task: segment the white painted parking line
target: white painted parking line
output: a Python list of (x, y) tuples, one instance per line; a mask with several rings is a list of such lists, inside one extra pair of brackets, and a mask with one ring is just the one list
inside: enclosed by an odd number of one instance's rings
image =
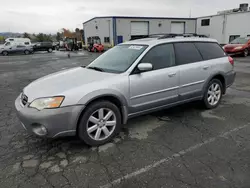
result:
[(249, 126), (250, 124), (250, 123), (245, 125), (244, 125), (228, 131), (217, 136), (204, 141), (205, 142), (199, 143), (188, 148), (172, 155), (172, 156), (162, 159), (156, 162), (138, 170), (126, 175), (107, 184), (99, 187), (102, 188), (109, 188), (114, 187), (119, 184), (126, 180), (130, 179), (137, 176), (147, 172), (165, 163), (169, 163), (170, 162), (176, 158), (180, 157), (195, 150), (200, 148), (205, 145), (206, 145), (215, 141), (216, 139), (225, 137), (229, 135), (234, 132), (236, 132)]

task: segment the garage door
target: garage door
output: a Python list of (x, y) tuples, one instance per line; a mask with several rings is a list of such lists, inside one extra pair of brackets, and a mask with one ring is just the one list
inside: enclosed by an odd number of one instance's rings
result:
[(149, 29), (149, 23), (147, 22), (143, 22), (145, 21), (141, 22), (142, 21), (138, 22), (140, 21), (136, 22), (131, 22), (131, 36), (146, 35), (148, 35)]
[(182, 34), (183, 34), (185, 30), (184, 31), (184, 26), (185, 26), (184, 22), (172, 22), (171, 25), (171, 33)]

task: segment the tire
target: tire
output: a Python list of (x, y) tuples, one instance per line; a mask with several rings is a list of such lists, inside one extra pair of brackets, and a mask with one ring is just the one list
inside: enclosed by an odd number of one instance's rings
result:
[(3, 51), (2, 54), (3, 56), (7, 56), (8, 54), (8, 52), (7, 51)]
[(52, 53), (53, 49), (51, 48), (49, 48), (48, 51), (48, 53)]
[[(106, 143), (110, 141), (120, 132), (121, 128), (121, 115), (119, 110), (117, 106), (112, 103), (108, 101), (98, 101), (91, 104), (86, 109), (80, 120), (77, 131), (79, 138), (87, 144), (91, 146), (98, 146)], [(103, 118), (102, 118), (98, 115), (100, 115), (99, 111), (103, 111)], [(108, 121), (110, 125), (105, 125)], [(104, 121), (100, 120), (104, 118)], [(110, 117), (107, 116), (109, 113)]]
[(217, 79), (212, 79), (209, 83), (206, 88), (205, 93), (203, 97), (203, 102), (205, 106), (207, 109), (211, 109), (215, 108), (220, 104), (222, 97), (223, 91), (223, 87), (221, 81)]
[(25, 56), (26, 55), (30, 54), (30, 51), (26, 50), (24, 52)]
[(242, 55), (244, 56), (242, 57), (246, 57), (250, 54), (249, 53), (248, 49), (245, 49)]

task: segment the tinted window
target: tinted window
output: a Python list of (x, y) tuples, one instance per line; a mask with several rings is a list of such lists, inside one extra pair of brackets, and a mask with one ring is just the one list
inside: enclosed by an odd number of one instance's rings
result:
[(174, 44), (175, 48), (176, 58), (176, 63), (179, 65), (191, 63), (198, 62), (203, 60), (199, 52), (193, 43), (176, 43)]
[(28, 42), (23, 43), (26, 45), (27, 45), (31, 44)]
[(225, 56), (225, 54), (221, 47), (216, 43), (195, 43), (196, 48), (197, 47), (201, 54), (204, 60), (214, 59), (216, 58), (220, 58)]
[(173, 44), (163, 44), (165, 45), (160, 45), (152, 48), (143, 58), (141, 61), (141, 62), (146, 63), (150, 63), (153, 65), (153, 69), (155, 70), (165, 68), (170, 67), (175, 65), (175, 56), (174, 51)]
[(230, 42), (232, 44), (246, 44), (248, 42), (249, 38), (247, 37), (239, 37)]

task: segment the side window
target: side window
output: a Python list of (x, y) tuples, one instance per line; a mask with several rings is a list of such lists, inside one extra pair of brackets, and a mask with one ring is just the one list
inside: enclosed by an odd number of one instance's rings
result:
[(201, 20), (201, 26), (209, 26), (210, 24), (210, 19), (205, 19)]
[(6, 45), (4, 46), (10, 46), (10, 42), (8, 42), (4, 44)]
[(165, 68), (170, 67), (175, 65), (175, 56), (174, 51), (173, 44), (164, 44), (152, 48), (143, 58), (141, 61), (141, 62), (146, 63), (151, 63), (153, 66), (153, 70), (156, 70)]
[(31, 44), (28, 42), (23, 43), (26, 45), (27, 45)]
[(218, 58), (225, 57), (225, 53), (219, 45), (220, 44), (214, 43), (202, 43), (198, 42), (200, 43), (195, 43), (195, 45), (200, 52), (204, 60), (206, 60)]
[(229, 43), (236, 39), (237, 38), (241, 36), (239, 35), (232, 35), (230, 36), (229, 37)]
[(193, 43), (175, 43), (174, 46), (175, 46), (176, 62), (179, 65), (187, 64), (192, 63), (198, 62), (203, 60), (199, 52)]
[(108, 37), (104, 37), (104, 43), (110, 43), (110, 38)]

